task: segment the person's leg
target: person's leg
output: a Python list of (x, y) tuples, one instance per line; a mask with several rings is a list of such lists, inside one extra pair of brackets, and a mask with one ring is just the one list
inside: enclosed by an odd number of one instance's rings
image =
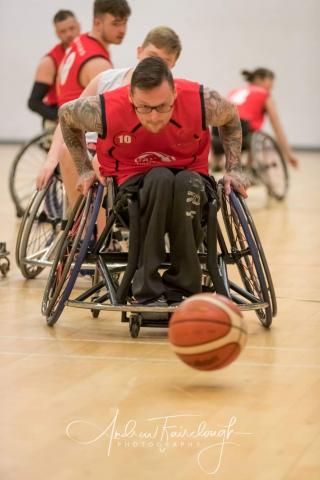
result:
[(79, 196), (79, 192), (76, 188), (79, 177), (73, 160), (66, 146), (64, 144), (61, 158), (60, 156), (59, 162), (60, 170), (64, 186), (65, 186), (68, 202), (69, 210), (71, 211), (77, 200)]
[(197, 252), (200, 245), (203, 239), (203, 229), (201, 223), (203, 213), (203, 209), (207, 202), (207, 198), (203, 178), (197, 173), (184, 170), (176, 174), (175, 180), (171, 222), (169, 231), (171, 260), (171, 266), (164, 274), (162, 278), (167, 290), (166, 295), (169, 301), (173, 302), (181, 300), (182, 296), (187, 296), (201, 292), (201, 268)]
[[(97, 238), (99, 238), (106, 224), (106, 212), (104, 208), (100, 208), (97, 219)], [(98, 161), (97, 155), (92, 153), (93, 157), (92, 162), (92, 167), (96, 175), (99, 182), (104, 185), (106, 184), (106, 178), (101, 175), (99, 168), (100, 165)]]
[(139, 191), (140, 232), (139, 247), (140, 251), (138, 267), (133, 279), (133, 294), (137, 301), (145, 303), (158, 298), (165, 292), (165, 288), (158, 270), (165, 257), (165, 244), (164, 237), (167, 230), (171, 214), (175, 176), (168, 168), (153, 168), (145, 175), (142, 186)]

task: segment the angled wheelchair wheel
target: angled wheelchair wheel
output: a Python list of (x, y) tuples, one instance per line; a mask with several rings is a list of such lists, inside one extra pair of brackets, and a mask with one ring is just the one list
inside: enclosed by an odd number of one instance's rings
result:
[(258, 178), (265, 186), (269, 195), (279, 200), (283, 200), (286, 196), (289, 184), (289, 180), (287, 166), (283, 156), (277, 144), (271, 136), (263, 132), (257, 131), (252, 134), (250, 147), (251, 169), (254, 177)]
[[(238, 270), (244, 289), (238, 288), (235, 283), (232, 284), (234, 289), (239, 292), (252, 303), (260, 303), (267, 304), (268, 307), (254, 310), (263, 326), (267, 328), (271, 326), (273, 313), (273, 304), (271, 299), (274, 292), (272, 282), (269, 284), (261, 259), (261, 255), (259, 252), (260, 241), (258, 244), (253, 234), (245, 211), (237, 195), (232, 191), (229, 197), (220, 194), (222, 215), (230, 245), (230, 255)], [(273, 293), (271, 295), (270, 286), (271, 285)]]
[(15, 250), (15, 258), (17, 266), (20, 268), (20, 261), (21, 257), (20, 252), (22, 237), (25, 230), (25, 226), (30, 215), (30, 212), (34, 204), (34, 202), (38, 194), (38, 190), (35, 190), (23, 215), (20, 225), (16, 241)]
[(277, 313), (277, 303), (275, 291), (272, 278), (270, 271), (264, 251), (256, 228), (252, 217), (245, 201), (241, 196), (237, 196), (243, 210), (244, 214), (252, 235), (256, 244), (262, 265), (265, 277), (266, 277), (268, 290), (271, 299), (272, 309), (272, 314), (274, 318)]
[(29, 141), (26, 145), (23, 146), (16, 156), (12, 164), (9, 176), (9, 188), (11, 197), (15, 205), (17, 217), (22, 217), (29, 204), (30, 198), (35, 188), (36, 175), (46, 159), (49, 150), (51, 145), (52, 137), (52, 131), (47, 131)]
[(69, 218), (65, 229), (58, 245), (55, 258), (52, 266), (44, 293), (42, 304), (42, 313), (46, 316), (48, 325), (53, 326), (59, 318), (70, 295), (78, 275), (92, 239), (95, 226), (102, 199), (103, 191), (103, 186), (99, 184), (98, 188), (94, 187), (85, 198), (79, 198)]
[(23, 275), (26, 279), (32, 279), (39, 275), (44, 268), (49, 264), (53, 257), (54, 251), (58, 241), (61, 230), (61, 224), (65, 207), (64, 203), (66, 202), (63, 186), (61, 180), (54, 175), (44, 190), (37, 192), (30, 202), (31, 208), (28, 207), (21, 223), (16, 245), (16, 253), (17, 263)]

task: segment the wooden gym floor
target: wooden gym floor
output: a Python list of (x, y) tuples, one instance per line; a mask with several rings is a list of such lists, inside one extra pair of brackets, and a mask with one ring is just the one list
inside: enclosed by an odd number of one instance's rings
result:
[(137, 340), (130, 339), (127, 324), (121, 324), (118, 315), (102, 313), (96, 321), (87, 310), (66, 309), (54, 329), (47, 327), (39, 311), (46, 274), (33, 281), (25, 281), (14, 264), (14, 247), (19, 221), (15, 218), (7, 187), (7, 174), (17, 146), (3, 146), (0, 150), (1, 157), (0, 196), (0, 241), (7, 241), (12, 267), (6, 278), (0, 278), (1, 444), (0, 476), (5, 480), (42, 480), (135, 479), (158, 480), (166, 478), (189, 480), (212, 478), (222, 480), (318, 480), (320, 476), (319, 373), (320, 272), (319, 247), (320, 190), (320, 153), (300, 154), (301, 166), (299, 172), (291, 172), (291, 187), (287, 202), (268, 204), (261, 187), (252, 188), (248, 202), (260, 233), (274, 279), (280, 310), (270, 331), (263, 330), (253, 313), (245, 313), (249, 333), (248, 344), (236, 362), (221, 371), (206, 373), (195, 371), (182, 364), (169, 349), (165, 330), (142, 329)]

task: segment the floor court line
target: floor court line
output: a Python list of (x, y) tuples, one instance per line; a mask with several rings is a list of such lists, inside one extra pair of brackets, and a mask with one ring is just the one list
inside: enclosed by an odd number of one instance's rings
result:
[[(24, 356), (27, 358), (36, 357), (75, 360), (100, 360), (123, 361), (139, 362), (160, 363), (176, 363), (178, 359), (167, 359), (155, 357), (150, 358), (148, 357), (133, 357), (111, 356), (92, 355), (56, 354), (32, 352), (12, 352), (0, 351), (0, 356)], [(268, 367), (293, 368), (316, 369), (320, 369), (320, 364), (289, 364), (273, 363), (239, 362), (234, 362), (234, 365), (248, 367)]]
[[(78, 338), (59, 337), (55, 338), (48, 337), (32, 336), (0, 336), (0, 340), (11, 340), (41, 341), (60, 342), (74, 342), (95, 343), (135, 345), (147, 345), (168, 346), (168, 341), (166, 338), (161, 341), (156, 341), (151, 340), (149, 341), (136, 339), (132, 340), (120, 340), (100, 339)], [(271, 346), (247, 345), (245, 349), (253, 350), (288, 351), (320, 351), (320, 347), (309, 348), (303, 347), (285, 347), (279, 346), (275, 347)]]

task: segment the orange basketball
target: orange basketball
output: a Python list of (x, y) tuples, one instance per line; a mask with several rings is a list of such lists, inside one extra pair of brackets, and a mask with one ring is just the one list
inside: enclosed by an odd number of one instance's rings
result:
[(238, 307), (228, 298), (219, 294), (201, 293), (188, 298), (178, 307), (171, 317), (169, 325), (169, 340), (174, 351), (183, 362), (196, 369), (203, 370), (213, 370), (225, 367), (236, 359), (246, 343), (247, 332), (243, 320), (242, 314)]

